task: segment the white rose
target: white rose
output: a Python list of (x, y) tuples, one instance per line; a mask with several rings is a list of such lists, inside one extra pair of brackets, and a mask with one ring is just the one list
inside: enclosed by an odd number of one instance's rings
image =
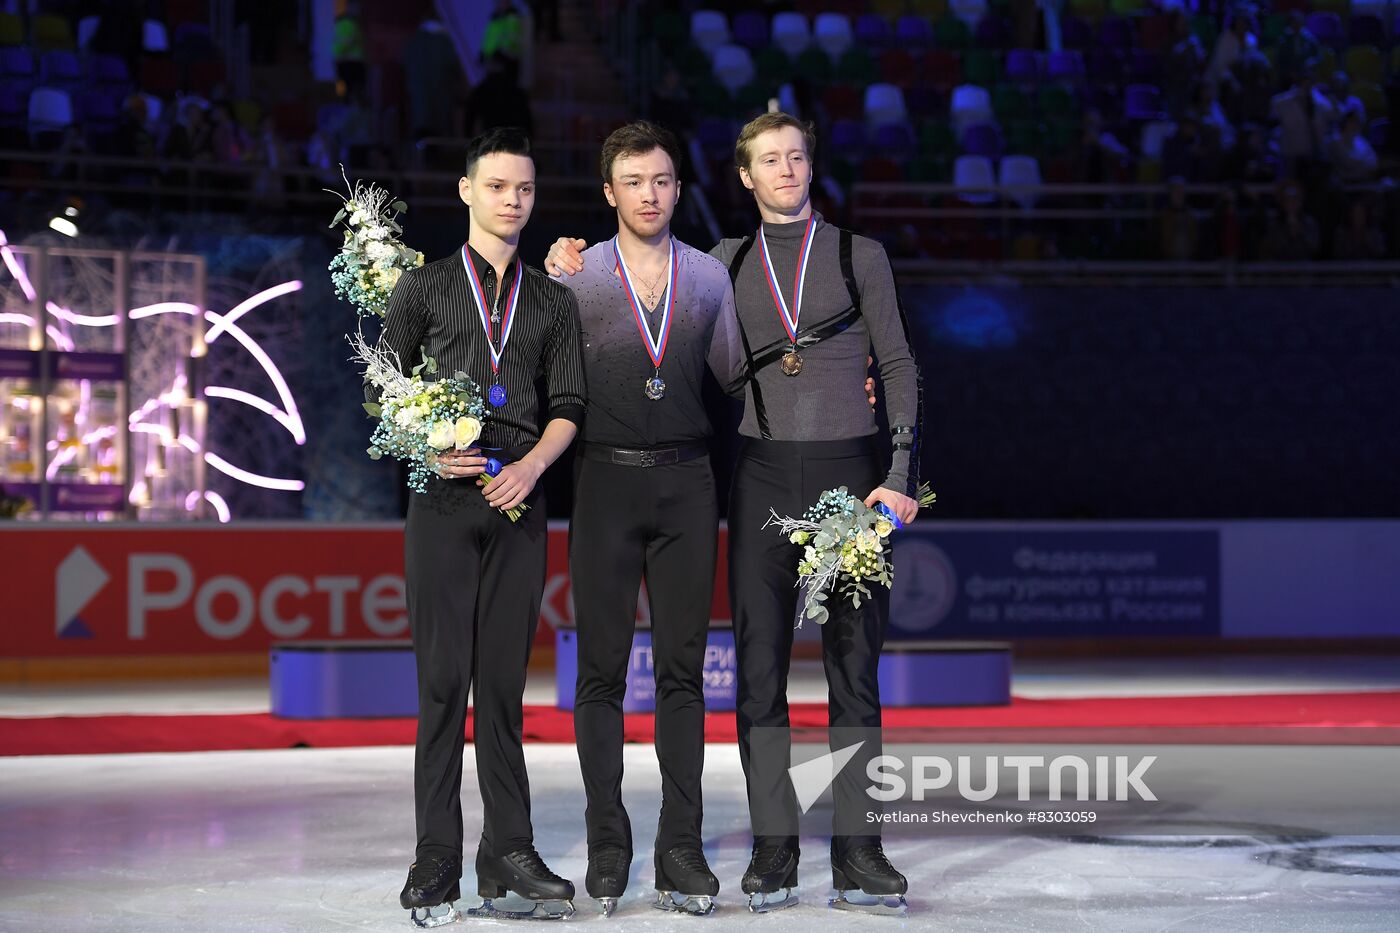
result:
[(875, 522), (875, 533), (881, 538), (887, 537), (893, 530), (893, 524), (887, 519), (881, 518)]
[(365, 251), (365, 255), (372, 261), (388, 260), (394, 258), (397, 254), (397, 250), (387, 243), (377, 240), (367, 243)]
[(454, 427), (450, 422), (440, 421), (435, 423), (427, 438), (428, 445), (437, 450), (445, 450), (454, 446)]
[(386, 227), (376, 224), (367, 228), (364, 232), (366, 238), (372, 240), (384, 240), (388, 238), (389, 231)]
[(479, 438), (482, 430), (482, 423), (474, 417), (463, 417), (457, 419), (455, 426), (455, 446), (463, 449), (471, 447)]
[(410, 407), (398, 409), (394, 414), (394, 423), (401, 428), (409, 428), (413, 423), (415, 419), (415, 411)]

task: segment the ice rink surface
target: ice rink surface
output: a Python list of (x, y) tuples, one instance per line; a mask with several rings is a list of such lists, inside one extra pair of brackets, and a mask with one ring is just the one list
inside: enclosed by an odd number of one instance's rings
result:
[[(413, 850), (412, 751), (410, 747), (0, 759), (0, 931), (273, 931), (408, 930), (407, 915), (396, 902)], [(704, 782), (706, 852), (721, 883), (718, 913), (708, 918), (678, 917), (651, 909), (651, 843), (659, 800), (659, 775), (650, 746), (628, 746), (625, 794), (638, 847), (628, 894), (609, 921), (582, 892), (586, 853), (577, 755), (572, 745), (527, 744), (537, 845), (550, 866), (579, 885), (578, 914), (565, 924), (615, 925), (620, 930), (706, 929), (812, 933), (821, 929), (996, 931), (1378, 931), (1400, 931), (1400, 837), (1286, 838), (1268, 836), (1084, 839), (972, 836), (890, 841), (890, 859), (911, 879), (909, 918), (855, 916), (826, 909), (830, 878), (826, 839), (803, 838), (801, 905), (752, 917), (738, 888), (750, 844), (737, 749), (732, 745), (709, 745)], [(479, 807), (470, 753), (464, 793), (469, 848), (479, 832)], [(469, 920), (449, 928), (521, 926), (507, 921)], [(468, 873), (463, 893), (475, 889)]]

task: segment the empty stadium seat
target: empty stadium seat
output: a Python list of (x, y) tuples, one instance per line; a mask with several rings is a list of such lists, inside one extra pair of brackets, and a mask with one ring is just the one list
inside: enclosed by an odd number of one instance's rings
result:
[(962, 85), (954, 88), (950, 105), (951, 113), (951, 121), (960, 133), (966, 127), (975, 123), (985, 123), (993, 121), (993, 110), (989, 91), (985, 88), (973, 85)]
[[(1004, 187), (1013, 188), (1017, 186), (1038, 187), (1042, 184), (1042, 180), (1039, 162), (1035, 157), (1028, 155), (1007, 155), (1001, 161), (998, 168), (1000, 184)], [(1013, 191), (1007, 193), (1008, 197), (1020, 204), (1024, 208), (1030, 208), (1035, 204), (1038, 194), (1032, 191)]]
[(712, 55), (720, 47), (730, 42), (728, 22), (724, 14), (718, 11), (701, 9), (691, 14), (690, 32), (691, 40), (697, 47)]
[[(853, 35), (849, 19), (840, 13), (824, 12), (816, 17), (813, 32), (813, 41), (833, 60), (839, 58), (853, 43)], [(775, 18), (774, 37), (777, 42), (777, 16), (784, 16), (789, 14), (777, 14)]]
[(147, 52), (168, 52), (170, 47), (168, 33), (164, 24), (156, 20), (148, 19), (143, 23), (143, 49)]
[(66, 90), (49, 87), (38, 87), (30, 94), (28, 111), (30, 131), (35, 133), (63, 129), (74, 123), (74, 113), (71, 95)]
[(907, 118), (907, 110), (902, 90), (893, 84), (880, 83), (867, 86), (864, 101), (864, 114), (866, 122), (873, 126), (890, 123), (904, 123)]
[(733, 44), (720, 46), (714, 50), (713, 72), (717, 81), (732, 93), (753, 80), (755, 71), (752, 59), (747, 49)]
[[(773, 16), (771, 36), (773, 44), (792, 57), (798, 56), (811, 44), (812, 38), (807, 18), (800, 13), (790, 12), (780, 12)], [(846, 45), (850, 44), (849, 24), (847, 22)], [(846, 23), (844, 17), (835, 17)]]
[(1005, 76), (1008, 81), (1027, 84), (1035, 82), (1039, 78), (1040, 68), (1040, 62), (1038, 54), (1034, 50), (1026, 49), (1012, 49), (1007, 53), (1004, 70)]
[(51, 15), (41, 15), (34, 18), (32, 25), (33, 43), (36, 48), (42, 51), (55, 50), (73, 51), (76, 47), (68, 20), (61, 16)]
[(1143, 156), (1153, 159), (1160, 159), (1164, 141), (1175, 133), (1176, 126), (1175, 122), (1162, 120), (1147, 123), (1142, 127), (1140, 149)]
[(762, 13), (750, 10), (737, 14), (732, 25), (733, 39), (735, 44), (741, 45), (755, 52), (769, 44), (769, 27), (767, 18)]
[(102, 18), (98, 15), (89, 15), (79, 20), (77, 27), (77, 46), (79, 50), (85, 51), (98, 30)]
[(953, 15), (966, 24), (969, 28), (973, 28), (988, 12), (989, 8), (987, 0), (951, 0), (950, 10)]
[(982, 155), (991, 158), (996, 158), (1000, 156), (1004, 148), (1002, 135), (997, 125), (990, 123), (977, 123), (969, 126), (964, 130), (962, 138), (962, 147), (965, 153), (975, 155)]
[(958, 197), (967, 203), (980, 204), (993, 203), (997, 198), (995, 191), (996, 179), (992, 160), (986, 156), (976, 155), (963, 155), (956, 158), (953, 167), (953, 182), (959, 189), (968, 189), (959, 192)]

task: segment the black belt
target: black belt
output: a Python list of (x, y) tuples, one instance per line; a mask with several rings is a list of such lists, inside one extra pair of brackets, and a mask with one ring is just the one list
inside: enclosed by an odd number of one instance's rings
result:
[(700, 458), (708, 455), (709, 451), (707, 444), (698, 443), (665, 448), (637, 449), (617, 448), (599, 444), (583, 444), (582, 454), (585, 459), (622, 465), (642, 467), (649, 467), (674, 464)]

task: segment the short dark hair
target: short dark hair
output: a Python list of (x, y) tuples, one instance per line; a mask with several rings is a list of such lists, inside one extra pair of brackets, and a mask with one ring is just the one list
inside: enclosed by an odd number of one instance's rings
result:
[(488, 155), (500, 153), (518, 155), (532, 158), (530, 141), (524, 130), (516, 127), (504, 127), (490, 130), (475, 137), (467, 143), (465, 157), (465, 176), (471, 177), (479, 160)]
[(611, 182), (613, 165), (617, 159), (628, 156), (644, 154), (658, 148), (662, 149), (670, 158), (675, 169), (679, 174), (681, 162), (681, 147), (675, 135), (664, 127), (646, 120), (637, 120), (614, 130), (603, 142), (600, 157), (600, 166), (603, 182)]

